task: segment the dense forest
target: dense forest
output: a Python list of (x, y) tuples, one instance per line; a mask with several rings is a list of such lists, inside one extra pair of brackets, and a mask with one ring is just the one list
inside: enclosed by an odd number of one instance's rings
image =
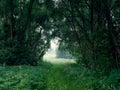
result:
[[(16, 66), (16, 68), (22, 65), (28, 65), (32, 67), (32, 71), (29, 71), (30, 75), (32, 72), (37, 73), (38, 68), (34, 69), (34, 68), (39, 66), (40, 70), (45, 66), (45, 70), (52, 66), (47, 64), (44, 66), (43, 58), (47, 51), (50, 47), (50, 41), (53, 39), (57, 39), (59, 43), (59, 48), (61, 51), (69, 53), (71, 55), (67, 58), (75, 58), (76, 64), (70, 67), (74, 72), (72, 77), (76, 77), (74, 74), (77, 72), (78, 75), (84, 72), (87, 81), (87, 75), (91, 77), (95, 77), (98, 81), (94, 81), (94, 85), (90, 84), (92, 89), (88, 88), (84, 89), (81, 88), (77, 89), (74, 88), (74, 90), (120, 90), (120, 50), (120, 0), (0, 0), (0, 65), (2, 69), (0, 69), (4, 71), (3, 67), (7, 67), (7, 69)], [(42, 89), (38, 88), (32, 89), (18, 88), (12, 89), (9, 88), (3, 89), (1, 85), (0, 88), (2, 90), (44, 90), (44, 84)], [(52, 89), (46, 89), (49, 90), (72, 90), (69, 88), (65, 89), (56, 88)], [(60, 66), (56, 66), (52, 68), (54, 71), (56, 67), (61, 70)], [(106, 80), (105, 84), (101, 84), (99, 83)], [(0, 75), (4, 76), (2, 71)], [(0, 84), (2, 82), (0, 77)], [(43, 76), (47, 77), (47, 76), (42, 74)], [(89, 81), (92, 82), (92, 78)], [(42, 81), (44, 79), (42, 76)], [(76, 67), (76, 69), (72, 69)], [(82, 72), (82, 68), (84, 68), (83, 70)], [(23, 73), (26, 71), (22, 71)], [(31, 77), (35, 77), (34, 75)], [(17, 83), (19, 83), (19, 79), (18, 81)], [(43, 72), (44, 74), (44, 69)], [(40, 79), (39, 75), (38, 76)]]

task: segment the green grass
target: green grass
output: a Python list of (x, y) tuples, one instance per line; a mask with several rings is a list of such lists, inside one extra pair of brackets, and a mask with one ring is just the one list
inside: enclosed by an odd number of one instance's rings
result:
[(45, 59), (46, 62), (48, 62), (52, 63), (52, 65), (50, 69), (48, 70), (47, 83), (47, 90), (93, 90), (93, 86), (96, 81), (94, 77), (86, 76), (85, 78), (84, 76), (86, 72), (89, 74), (87, 75), (91, 74), (91, 72), (89, 73), (84, 69), (82, 68), (81, 70), (80, 65), (79, 67), (73, 59), (69, 59), (69, 60), (67, 59), (57, 58), (50, 56), (46, 56)]
[(72, 84), (73, 85), (73, 83), (71, 83), (70, 79), (63, 73), (64, 68), (63, 70), (63, 67), (65, 66), (54, 66), (56, 65), (52, 66), (52, 67), (48, 72), (48, 76), (47, 81), (48, 83), (47, 84), (48, 90), (75, 90), (70, 88)]
[(46, 74), (45, 74), (47, 69), (43, 67), (39, 66), (34, 67), (30, 66), (14, 66), (12, 67), (1, 67), (0, 70), (0, 90), (45, 90), (46, 86), (45, 80), (46, 76)]
[[(1, 65), (0, 70), (0, 90), (120, 90), (119, 83), (116, 81), (119, 80), (120, 74), (120, 73), (112, 72), (109, 77), (99, 78), (95, 77), (98, 75), (96, 73), (85, 68), (81, 67), (72, 61), (64, 61), (64, 59), (57, 59), (56, 61), (54, 57), (54, 60), (47, 60), (47, 62), (40, 63), (40, 65), (38, 66), (15, 66), (7, 67), (9, 66), (3, 67)], [(59, 62), (59, 63), (57, 62), (58, 60)], [(49, 62), (51, 63), (48, 63)]]
[(78, 70), (82, 71), (79, 69), (77, 68), (79, 67), (74, 67), (68, 64), (69, 65), (53, 65), (51, 69), (48, 71), (47, 87), (48, 89), (46, 90), (93, 90), (93, 86), (96, 81), (94, 77), (92, 77), (86, 76), (86, 78), (84, 77), (83, 79), (83, 72), (76, 71)]

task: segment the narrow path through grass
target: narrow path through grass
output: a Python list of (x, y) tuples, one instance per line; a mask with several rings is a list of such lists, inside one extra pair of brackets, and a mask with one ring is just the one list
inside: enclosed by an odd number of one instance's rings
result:
[(64, 76), (66, 75), (63, 75), (63, 70), (62, 66), (58, 65), (60, 66), (55, 65), (54, 64), (48, 72), (48, 80), (47, 78), (48, 85), (47, 83), (48, 90), (67, 90), (67, 84), (68, 84), (66, 79), (68, 79)]
[(94, 77), (90, 77), (89, 75), (90, 73), (83, 68), (83, 69), (79, 66), (77, 65), (73, 59), (65, 59), (52, 57), (48, 55), (47, 54), (44, 58), (44, 61), (52, 64), (50, 68), (49, 68), (47, 72), (46, 85), (47, 83), (46, 87), (47, 86), (46, 90), (93, 90), (92, 86), (93, 86), (95, 79), (94, 81)]
[(68, 74), (65, 73), (65, 69), (69, 67), (69, 64), (64, 65), (60, 64), (61, 65), (55, 64), (53, 64), (51, 68), (51, 69), (48, 70), (47, 83), (47, 90), (49, 90), (86, 90), (82, 88), (82, 89), (81, 88), (79, 84), (77, 85), (76, 79), (75, 81), (70, 78)]

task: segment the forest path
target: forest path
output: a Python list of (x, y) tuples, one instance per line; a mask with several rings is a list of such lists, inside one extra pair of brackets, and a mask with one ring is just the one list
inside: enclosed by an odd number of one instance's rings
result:
[(65, 68), (69, 67), (68, 66), (66, 63), (65, 65), (61, 64), (57, 65), (59, 64), (55, 65), (57, 64), (53, 64), (51, 68), (48, 70), (48, 75), (47, 73), (48, 76), (47, 81), (47, 85), (48, 89), (46, 90), (79, 90), (81, 90), (76, 88), (76, 89), (74, 88), (76, 87), (73, 81), (71, 81), (71, 80), (67, 75), (65, 72)]
[(87, 76), (89, 75), (85, 76), (83, 75), (87, 75), (84, 73), (87, 73), (85, 69), (80, 67), (80, 65), (76, 64), (76, 62), (72, 59), (66, 59), (51, 57), (49, 55), (45, 57), (44, 56), (44, 61), (48, 63), (49, 65), (50, 63), (50, 67), (47, 71), (46, 86), (46, 90), (93, 90), (92, 86), (93, 82), (91, 81), (90, 83), (90, 78), (92, 77)]

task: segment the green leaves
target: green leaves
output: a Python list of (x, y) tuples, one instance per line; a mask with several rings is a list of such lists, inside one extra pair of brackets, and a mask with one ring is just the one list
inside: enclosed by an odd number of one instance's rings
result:
[(44, 66), (40, 67), (35, 67), (23, 66), (20, 66), (16, 67), (0, 67), (0, 89), (5, 90), (22, 90), (20, 89), (25, 90), (38, 90), (40, 89), (45, 90), (46, 86), (45, 82), (45, 78), (46, 74)]
[[(9, 65), (17, 65), (22, 64), (37, 65), (38, 61), (39, 61), (39, 57), (42, 58), (45, 52), (49, 47), (50, 39), (51, 39), (50, 28), (51, 30), (50, 17), (49, 19), (52, 10), (54, 6), (52, 1), (48, 1), (50, 2), (44, 0), (41, 2), (38, 0), (17, 0), (19, 1), (14, 0), (10, 1), (8, 0), (4, 1), (2, 0), (0, 4), (0, 7), (3, 9), (0, 9), (0, 39), (1, 47), (0, 45), (1, 54), (5, 47), (5, 51), (9, 53), (8, 56), (10, 55), (11, 59), (7, 58), (8, 57), (3, 57), (4, 55), (6, 56), (5, 52), (1, 58), (1, 63), (3, 63), (7, 61), (8, 63), (5, 64), (7, 64), (9, 63)], [(11, 58), (15, 56), (17, 58)], [(8, 52), (9, 47), (10, 49)], [(11, 50), (12, 47), (13, 51)], [(53, 4), (53, 7), (52, 6)], [(37, 32), (38, 31), (40, 32)]]

